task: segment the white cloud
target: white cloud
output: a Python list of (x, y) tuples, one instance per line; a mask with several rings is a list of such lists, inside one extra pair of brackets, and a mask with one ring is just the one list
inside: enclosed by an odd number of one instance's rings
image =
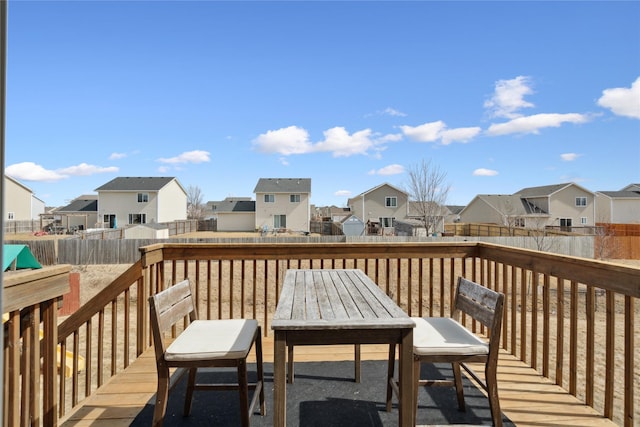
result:
[(158, 172), (163, 174), (168, 172), (169, 170), (170, 172), (170, 168), (165, 166), (161, 166), (157, 168)]
[(492, 117), (502, 117), (512, 119), (520, 116), (519, 110), (523, 108), (529, 108), (535, 105), (524, 100), (524, 96), (532, 94), (530, 78), (526, 76), (519, 76), (509, 80), (500, 80), (496, 82), (494, 93), (490, 100), (485, 101), (484, 107), (489, 109)]
[(8, 166), (5, 170), (6, 174), (20, 180), (32, 181), (53, 182), (66, 179), (72, 176), (87, 176), (102, 173), (107, 173), (116, 172), (120, 169), (116, 167), (103, 167), (82, 163), (78, 165), (68, 167), (55, 170), (47, 170), (42, 166), (29, 161)]
[(75, 166), (71, 166), (66, 168), (59, 169), (55, 172), (65, 175), (74, 176), (88, 176), (100, 173), (107, 173), (116, 172), (120, 169), (117, 167), (101, 167), (84, 163)]
[(127, 154), (125, 153), (121, 153), (113, 152), (109, 157), (110, 160), (116, 160), (121, 159), (127, 157)]
[(5, 170), (6, 174), (12, 177), (20, 180), (35, 181), (53, 182), (68, 178), (69, 177), (65, 175), (52, 170), (48, 170), (41, 166), (32, 162), (23, 162), (7, 166)]
[(464, 143), (468, 142), (481, 132), (481, 127), (472, 127), (448, 129), (446, 125), (443, 121), (437, 121), (435, 122), (425, 123), (415, 127), (405, 125), (400, 127), (403, 133), (410, 139), (419, 142), (439, 142), (443, 145), (448, 145), (454, 142), (459, 142)]
[(479, 168), (473, 171), (473, 176), (494, 176), (498, 175), (498, 171), (489, 169), (483, 168)]
[(580, 154), (574, 153), (564, 153), (560, 155), (561, 160), (566, 162), (570, 162), (576, 160), (579, 156), (580, 158)]
[(350, 197), (352, 193), (351, 191), (347, 190), (339, 190), (334, 193), (334, 196), (341, 197)]
[(414, 141), (423, 142), (436, 142), (440, 138), (442, 131), (446, 128), (446, 124), (442, 121), (437, 121), (435, 122), (425, 123), (416, 127), (408, 126), (400, 126), (400, 128), (405, 135)]
[(175, 157), (169, 158), (161, 158), (157, 159), (158, 162), (170, 164), (174, 164), (195, 163), (193, 164), (208, 162), (210, 161), (210, 153), (206, 151), (200, 150), (192, 150), (194, 151), (185, 152)]
[(640, 119), (640, 77), (638, 77), (632, 84), (630, 88), (613, 88), (603, 90), (603, 94), (597, 101), (598, 105), (611, 110), (614, 114), (622, 116)]
[(253, 142), (258, 151), (265, 153), (278, 153), (283, 155), (300, 154), (309, 153), (312, 149), (312, 145), (309, 140), (308, 132), (304, 129), (296, 126), (288, 126), (290, 127), (274, 130), (270, 130), (265, 133), (258, 136)]
[(346, 157), (357, 154), (367, 154), (368, 151), (376, 145), (372, 137), (372, 131), (369, 129), (358, 131), (351, 134), (343, 127), (334, 127), (323, 132), (325, 139), (314, 146), (314, 151), (327, 152), (332, 152), (333, 157)]
[(481, 127), (467, 127), (465, 128), (461, 128), (449, 129), (442, 132), (441, 139), (443, 145), (448, 145), (454, 142), (459, 142), (464, 143), (468, 142), (476, 136), (481, 132)]
[(379, 113), (382, 115), (386, 115), (399, 117), (403, 117), (407, 116), (407, 114), (393, 108), (387, 107), (386, 109)]
[(286, 157), (281, 157), (278, 159), (280, 163), (281, 164), (284, 166), (289, 166), (289, 163)]
[(380, 175), (385, 176), (401, 174), (405, 172), (405, 168), (401, 165), (397, 164), (393, 164), (386, 166), (377, 170), (371, 170), (368, 175)]
[(531, 133), (538, 134), (540, 129), (551, 127), (558, 127), (565, 123), (571, 123), (578, 124), (587, 122), (589, 118), (587, 115), (572, 113), (561, 114), (557, 113), (547, 113), (545, 114), (539, 114), (517, 118), (504, 123), (493, 124), (487, 129), (486, 133), (491, 136), (497, 136), (517, 133), (526, 134)]
[(313, 144), (309, 139), (309, 134), (305, 129), (295, 126), (285, 128), (271, 130), (257, 137), (253, 142), (254, 147), (261, 152), (271, 154), (277, 153), (286, 156), (296, 154), (306, 154), (316, 152), (331, 152), (334, 157), (346, 157), (357, 154), (366, 155), (372, 150), (381, 151), (385, 149), (385, 144), (403, 139), (401, 134), (390, 134), (382, 135), (374, 133), (368, 128), (351, 134), (343, 127), (335, 127), (324, 131), (324, 140)]

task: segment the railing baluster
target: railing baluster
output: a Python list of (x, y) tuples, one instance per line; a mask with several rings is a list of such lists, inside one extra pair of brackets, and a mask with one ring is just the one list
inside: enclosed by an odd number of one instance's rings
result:
[(615, 371), (614, 355), (616, 350), (615, 343), (615, 294), (610, 291), (606, 291), (606, 319), (605, 326), (606, 330), (605, 335), (605, 365), (612, 367), (605, 371), (604, 407), (604, 416), (610, 419), (613, 417), (613, 398)]

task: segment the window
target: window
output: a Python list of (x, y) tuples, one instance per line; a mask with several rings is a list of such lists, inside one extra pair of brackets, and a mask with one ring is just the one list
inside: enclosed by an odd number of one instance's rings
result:
[(300, 194), (291, 194), (290, 197), (290, 203), (300, 203)]
[(149, 194), (147, 193), (138, 193), (137, 195), (137, 199), (138, 203), (147, 203), (149, 200)]
[(7, 214), (7, 218), (8, 220), (12, 220), (16, 217), (15, 216), (14, 212), (8, 212)]
[(275, 195), (273, 194), (265, 194), (264, 197), (264, 203), (275, 203)]
[(274, 228), (286, 228), (286, 215), (274, 215), (274, 225), (273, 223)]
[(560, 227), (561, 231), (565, 231), (570, 232), (572, 231), (572, 219), (570, 218), (561, 218), (559, 219)]
[(587, 206), (587, 198), (585, 197), (576, 197), (575, 200), (576, 206), (582, 207)]
[(146, 214), (129, 214), (129, 224), (145, 224), (146, 222)]
[(525, 227), (525, 219), (523, 218), (515, 218), (514, 226), (517, 227)]
[(586, 225), (588, 224), (588, 220), (587, 217), (581, 217), (581, 223), (582, 225)]
[(395, 197), (386, 197), (385, 200), (385, 206), (388, 207), (397, 207), (397, 197), (393, 196)]
[(383, 217), (381, 218), (380, 219), (380, 226), (384, 228), (393, 227), (395, 218), (391, 217)]

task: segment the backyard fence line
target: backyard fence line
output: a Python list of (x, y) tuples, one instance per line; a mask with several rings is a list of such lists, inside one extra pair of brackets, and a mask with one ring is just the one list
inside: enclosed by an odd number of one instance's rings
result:
[[(61, 264), (81, 265), (104, 264), (131, 264), (137, 262), (140, 258), (140, 247), (161, 243), (302, 243), (354, 243), (405, 242), (409, 243), (424, 242), (458, 242), (467, 241), (472, 242), (479, 241), (526, 249), (538, 249), (539, 243), (530, 238), (520, 237), (412, 237), (364, 236), (360, 237), (346, 236), (311, 236), (289, 237), (272, 236), (267, 237), (213, 238), (130, 239), (118, 240), (91, 240), (65, 239), (57, 241), (57, 262)], [(549, 241), (544, 251), (565, 255), (589, 258), (594, 258), (594, 236), (558, 236)]]

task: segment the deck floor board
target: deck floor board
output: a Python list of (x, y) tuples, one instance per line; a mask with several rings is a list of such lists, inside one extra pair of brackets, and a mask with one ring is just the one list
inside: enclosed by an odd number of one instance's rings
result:
[[(512, 356), (503, 352), (499, 358), (498, 379), (501, 408), (504, 414), (518, 426), (531, 427), (558, 426), (616, 426), (616, 424), (604, 418), (560, 387), (552, 383)], [(156, 388), (156, 370), (152, 347), (125, 370), (109, 380), (101, 389), (81, 403), (79, 407), (65, 417), (60, 423), (61, 427), (108, 426), (128, 426), (154, 395)], [(342, 346), (295, 346), (295, 362), (313, 361), (336, 361), (353, 360), (353, 345)], [(388, 347), (384, 345), (362, 345), (362, 360), (386, 360), (388, 356)], [(273, 337), (267, 337), (263, 340), (264, 362), (273, 362)]]

